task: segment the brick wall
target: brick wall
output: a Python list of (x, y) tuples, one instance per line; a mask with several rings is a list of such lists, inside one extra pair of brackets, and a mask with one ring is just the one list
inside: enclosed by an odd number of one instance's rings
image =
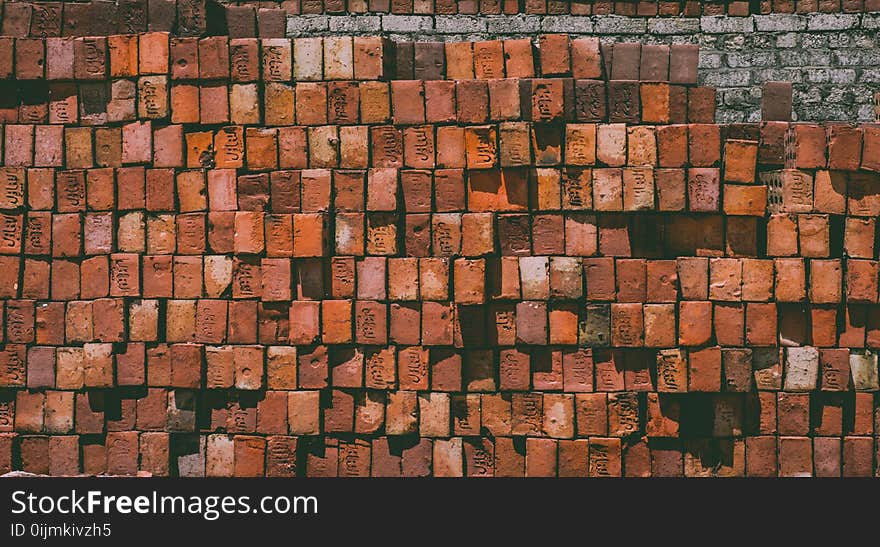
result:
[(357, 17), (325, 15), (289, 18), (288, 36), (386, 33), (399, 40), (434, 41), (484, 40), (495, 38), (523, 38), (546, 32), (564, 32), (570, 34), (600, 36), (603, 42), (636, 41), (646, 44), (694, 43), (701, 46), (700, 83), (718, 88), (719, 122), (760, 122), (760, 86), (767, 81), (783, 80), (795, 83), (794, 119), (808, 121), (832, 120), (843, 121), (874, 121), (873, 95), (880, 87), (880, 55), (876, 38), (880, 16), (875, 13), (862, 14), (758, 15), (747, 17), (660, 18), (605, 16), (434, 16), (369, 15)]
[[(874, 476), (880, 473), (880, 409), (877, 350), (880, 344), (880, 269), (876, 241), (880, 199), (880, 125), (849, 122), (869, 115), (873, 89), (861, 83), (817, 83), (818, 92), (788, 74), (821, 79), (821, 70), (785, 68), (783, 48), (762, 62), (760, 40), (769, 36), (803, 53), (804, 40), (828, 37), (828, 55), (841, 65), (843, 35), (818, 25), (872, 25), (871, 14), (777, 15), (722, 18), (574, 17), (582, 29), (538, 28), (495, 33), (490, 21), (531, 21), (530, 16), (464, 19), (478, 25), (473, 43), (439, 27), (441, 18), (376, 16), (384, 31), (330, 28), (336, 16), (288, 17), (286, 32), (325, 20), (316, 36), (281, 37), (278, 26), (261, 28), (256, 14), (246, 35), (176, 36), (160, 31), (92, 36), (0, 37), (0, 181), (0, 306), (0, 470), (54, 475), (295, 476)], [(841, 121), (809, 120), (804, 96), (839, 88)], [(738, 86), (751, 91), (743, 104), (728, 104)], [(853, 47), (847, 52), (866, 63), (875, 50)], [(210, 28), (211, 17), (192, 17), (186, 28)], [(644, 32), (674, 29), (669, 44)], [(604, 20), (634, 29), (600, 32)]]
[[(782, 79), (794, 83), (794, 119), (801, 121), (873, 121), (876, 115), (872, 97), (880, 90), (880, 55), (876, 37), (880, 19), (876, 6), (855, 2), (780, 2), (750, 7), (748, 2), (668, 2), (665, 10), (656, 2), (611, 2), (611, 11), (591, 3), (519, 2), (505, 8), (502, 2), (451, 2), (447, 3), (420, 2), (284, 2), (276, 9), (242, 3), (227, 6), (203, 5), (197, 1), (153, 0), (140, 11), (138, 2), (122, 2), (107, 18), (108, 3), (32, 3), (9, 3), (2, 33), (9, 36), (83, 35), (176, 30), (180, 35), (205, 31), (233, 36), (292, 37), (323, 35), (384, 35), (399, 41), (451, 41), (533, 37), (540, 33), (566, 32), (573, 35), (600, 36), (604, 42), (633, 41), (649, 44), (693, 43), (701, 45), (700, 83), (718, 88), (718, 122), (760, 122), (761, 84)], [(190, 23), (192, 12), (205, 16)], [(90, 10), (101, 11), (101, 17), (93, 18)], [(579, 15), (579, 6), (587, 8), (586, 15)]]

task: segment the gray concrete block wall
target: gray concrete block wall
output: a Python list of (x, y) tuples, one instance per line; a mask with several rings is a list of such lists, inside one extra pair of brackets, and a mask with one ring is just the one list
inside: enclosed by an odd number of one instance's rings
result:
[(290, 37), (342, 34), (369, 35), (381, 34), (396, 40), (429, 41), (452, 41), (534, 37), (542, 33), (562, 33), (597, 36), (608, 42), (627, 41), (645, 43), (696, 43), (700, 45), (700, 83), (717, 87), (717, 122), (760, 121), (761, 83), (773, 80), (792, 81), (794, 89), (794, 119), (801, 121), (874, 121), (874, 94), (880, 91), (880, 13), (848, 14), (757, 14), (749, 17), (710, 16), (697, 18), (550, 15), (450, 16), (373, 14), (358, 16), (307, 15), (289, 17), (287, 30)]

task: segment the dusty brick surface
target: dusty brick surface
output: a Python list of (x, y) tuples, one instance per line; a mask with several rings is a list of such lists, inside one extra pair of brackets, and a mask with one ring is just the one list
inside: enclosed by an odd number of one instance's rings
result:
[[(735, 124), (715, 116), (718, 91), (704, 79), (704, 46), (623, 41), (613, 44), (577, 32), (459, 42), (394, 40), (359, 31), (287, 39), (273, 16), (229, 10), (226, 35), (204, 37), (195, 5), (178, 3), (174, 28), (148, 16), (81, 37), (52, 26), (51, 6), (20, 31), (26, 4), (5, 10), (2, 43), (0, 124), (0, 307), (0, 473), (206, 476), (859, 476), (876, 474), (880, 290), (875, 218), (880, 214), (880, 128), (875, 124), (796, 120), (797, 90), (783, 77), (762, 87), (761, 119)], [(743, 12), (737, 23), (672, 17), (649, 22), (650, 32), (735, 32), (800, 30), (829, 31), (870, 21), (863, 13), (816, 16), (777, 14), (760, 20)], [(380, 31), (438, 31), (440, 11), (381, 15)], [(302, 3), (296, 9), (319, 17), (345, 3)], [(473, 2), (481, 13), (507, 3)], [(548, 19), (564, 3), (544, 2)]]

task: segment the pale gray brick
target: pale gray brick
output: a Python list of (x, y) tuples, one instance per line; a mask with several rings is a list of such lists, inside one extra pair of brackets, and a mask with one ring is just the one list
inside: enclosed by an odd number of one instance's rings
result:
[(511, 16), (490, 16), (486, 18), (487, 30), (490, 34), (518, 34), (535, 33), (540, 32), (541, 26), (541, 17), (533, 15), (520, 15)]
[(833, 56), (836, 64), (848, 66), (876, 66), (880, 65), (880, 51), (864, 49), (843, 49), (833, 51)]
[(754, 21), (753, 17), (703, 16), (700, 20), (700, 27), (703, 32), (714, 34), (739, 33), (754, 32)]
[(720, 68), (723, 64), (722, 55), (716, 52), (706, 52), (701, 49), (699, 56), (699, 62), (698, 69), (715, 69)]
[(643, 18), (635, 18), (613, 15), (605, 15), (595, 17), (595, 32), (598, 34), (642, 34), (646, 32), (647, 28), (647, 20)]
[(322, 15), (301, 15), (303, 16), (287, 17), (287, 23), (286, 32), (288, 36), (298, 36), (307, 33), (320, 32), (329, 30), (329, 17)]
[(556, 16), (547, 16), (543, 18), (541, 25), (542, 32), (552, 32), (576, 34), (591, 34), (594, 30), (593, 22), (590, 18), (581, 16), (560, 15)]
[(854, 14), (834, 13), (812, 13), (807, 16), (807, 26), (808, 30), (826, 31), (841, 30), (845, 30), (858, 27), (860, 22), (859, 16)]
[(802, 70), (790, 68), (764, 68), (754, 70), (754, 74), (755, 83), (759, 84), (770, 81), (786, 81), (794, 83), (799, 83), (803, 81)]
[(772, 66), (776, 65), (777, 61), (776, 52), (771, 50), (756, 50), (758, 51), (737, 52), (726, 54), (727, 65), (732, 68), (763, 67)]
[(859, 82), (864, 83), (872, 83), (876, 84), (880, 83), (880, 67), (875, 67), (871, 68), (867, 68), (863, 70), (859, 78)]
[(381, 17), (377, 15), (364, 15), (360, 16), (333, 16), (329, 17), (329, 30), (332, 32), (349, 33), (378, 32), (381, 30)]
[(486, 32), (487, 28), (487, 20), (483, 17), (456, 15), (449, 16), (443, 15), (439, 15), (434, 18), (436, 31), (445, 34), (474, 33), (479, 33)]
[(804, 71), (805, 79), (809, 83), (853, 84), (856, 82), (856, 71), (853, 69), (837, 68), (814, 68)]
[(430, 16), (408, 15), (392, 15), (382, 15), (382, 30), (392, 32), (412, 33), (429, 30), (433, 30), (433, 18)]
[(798, 46), (798, 39), (800, 35), (797, 33), (784, 33), (776, 36), (776, 41), (775, 46), (781, 48), (793, 48)]
[(736, 70), (720, 70), (706, 73), (703, 82), (707, 85), (722, 87), (741, 87), (750, 85), (752, 78), (752, 73), (750, 70), (738, 69)]
[(792, 32), (806, 29), (807, 22), (803, 16), (792, 14), (770, 14), (766, 15), (758, 15), (754, 16), (756, 30), (760, 32)]
[(817, 67), (830, 66), (832, 57), (830, 50), (816, 50), (801, 48), (796, 49), (780, 51), (779, 56), (780, 66), (786, 67), (803, 66), (810, 66)]
[(647, 24), (648, 32), (652, 34), (656, 34), (665, 35), (669, 34), (673, 35), (694, 34), (700, 32), (700, 19), (694, 18), (659, 17), (649, 19)]
[(880, 29), (880, 13), (863, 13), (861, 21), (861, 28), (866, 29)]

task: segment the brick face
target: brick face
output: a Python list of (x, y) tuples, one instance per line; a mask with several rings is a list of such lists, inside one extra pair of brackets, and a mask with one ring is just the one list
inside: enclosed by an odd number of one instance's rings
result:
[[(550, 31), (570, 30), (572, 25), (592, 14), (656, 18), (652, 30), (661, 33), (676, 33), (690, 26), (677, 17), (728, 16), (734, 19), (747, 17), (752, 14), (776, 14), (793, 19), (810, 16), (799, 28), (845, 29), (852, 26), (852, 20), (863, 11), (876, 11), (879, 6), (871, 0), (864, 2), (765, 2), (758, 5), (745, 0), (722, 2), (691, 2), (660, 0), (633, 2), (605, 2), (589, 0), (512, 0), (466, 1), (432, 0), (368, 2), (364, 0), (288, 0), (274, 9), (253, 0), (225, 6), (215, 14), (208, 12), (208, 19), (215, 17), (222, 20), (231, 38), (274, 35), (283, 32), (286, 17), (291, 14), (317, 18), (354, 16), (365, 19), (359, 26), (368, 25), (379, 17), (390, 20), (386, 30), (398, 30), (412, 25), (420, 26), (436, 17), (440, 22), (438, 29), (462, 16), (472, 30), (479, 27), (480, 17), (524, 14), (547, 18), (543, 28)], [(16, 36), (102, 35), (114, 31), (130, 34), (146, 31), (169, 31), (175, 28), (175, 14), (179, 19), (177, 31), (187, 35), (194, 35), (204, 30), (207, 23), (204, 1), (176, 0), (168, 3), (147, 5), (146, 1), (126, 3), (112, 9), (91, 2), (72, 8), (65, 5), (44, 7), (27, 3), (8, 10), (3, 27), (4, 34)], [(790, 21), (782, 19), (772, 22), (772, 28), (781, 29), (791, 25)], [(715, 28), (742, 28), (741, 23), (714, 23)], [(358, 26), (358, 22), (340, 22), (340, 30)], [(91, 19), (99, 14), (103, 19)]]
[[(386, 10), (342, 20), (350, 3), (285, 2), (285, 10), (232, 6), (224, 11), (229, 35), (201, 37), (206, 24), (197, 2), (178, 2), (174, 28), (163, 11), (94, 24), (87, 36), (63, 41), (97, 4), (30, 13), (22, 2), (5, 12), (0, 40), (0, 221), (0, 473), (230, 476), (875, 476), (880, 294), (874, 218), (880, 214), (880, 130), (856, 109), (806, 121), (808, 92), (785, 70), (784, 35), (793, 34), (802, 47), (830, 33), (861, 33), (877, 21), (868, 13), (750, 15), (748, 2), (686, 5), (676, 2), (390, 2)], [(504, 26), (521, 7), (552, 34)], [(471, 42), (448, 41), (457, 17), (488, 39)], [(725, 39), (745, 35), (749, 47), (713, 66)], [(704, 37), (697, 45), (645, 43), (645, 35)], [(737, 103), (732, 88), (761, 90)], [(613, 29), (601, 12), (625, 15)], [(845, 50), (834, 49), (835, 62), (850, 67)], [(861, 87), (853, 104), (871, 105)], [(766, 58), (760, 40), (775, 39)]]

